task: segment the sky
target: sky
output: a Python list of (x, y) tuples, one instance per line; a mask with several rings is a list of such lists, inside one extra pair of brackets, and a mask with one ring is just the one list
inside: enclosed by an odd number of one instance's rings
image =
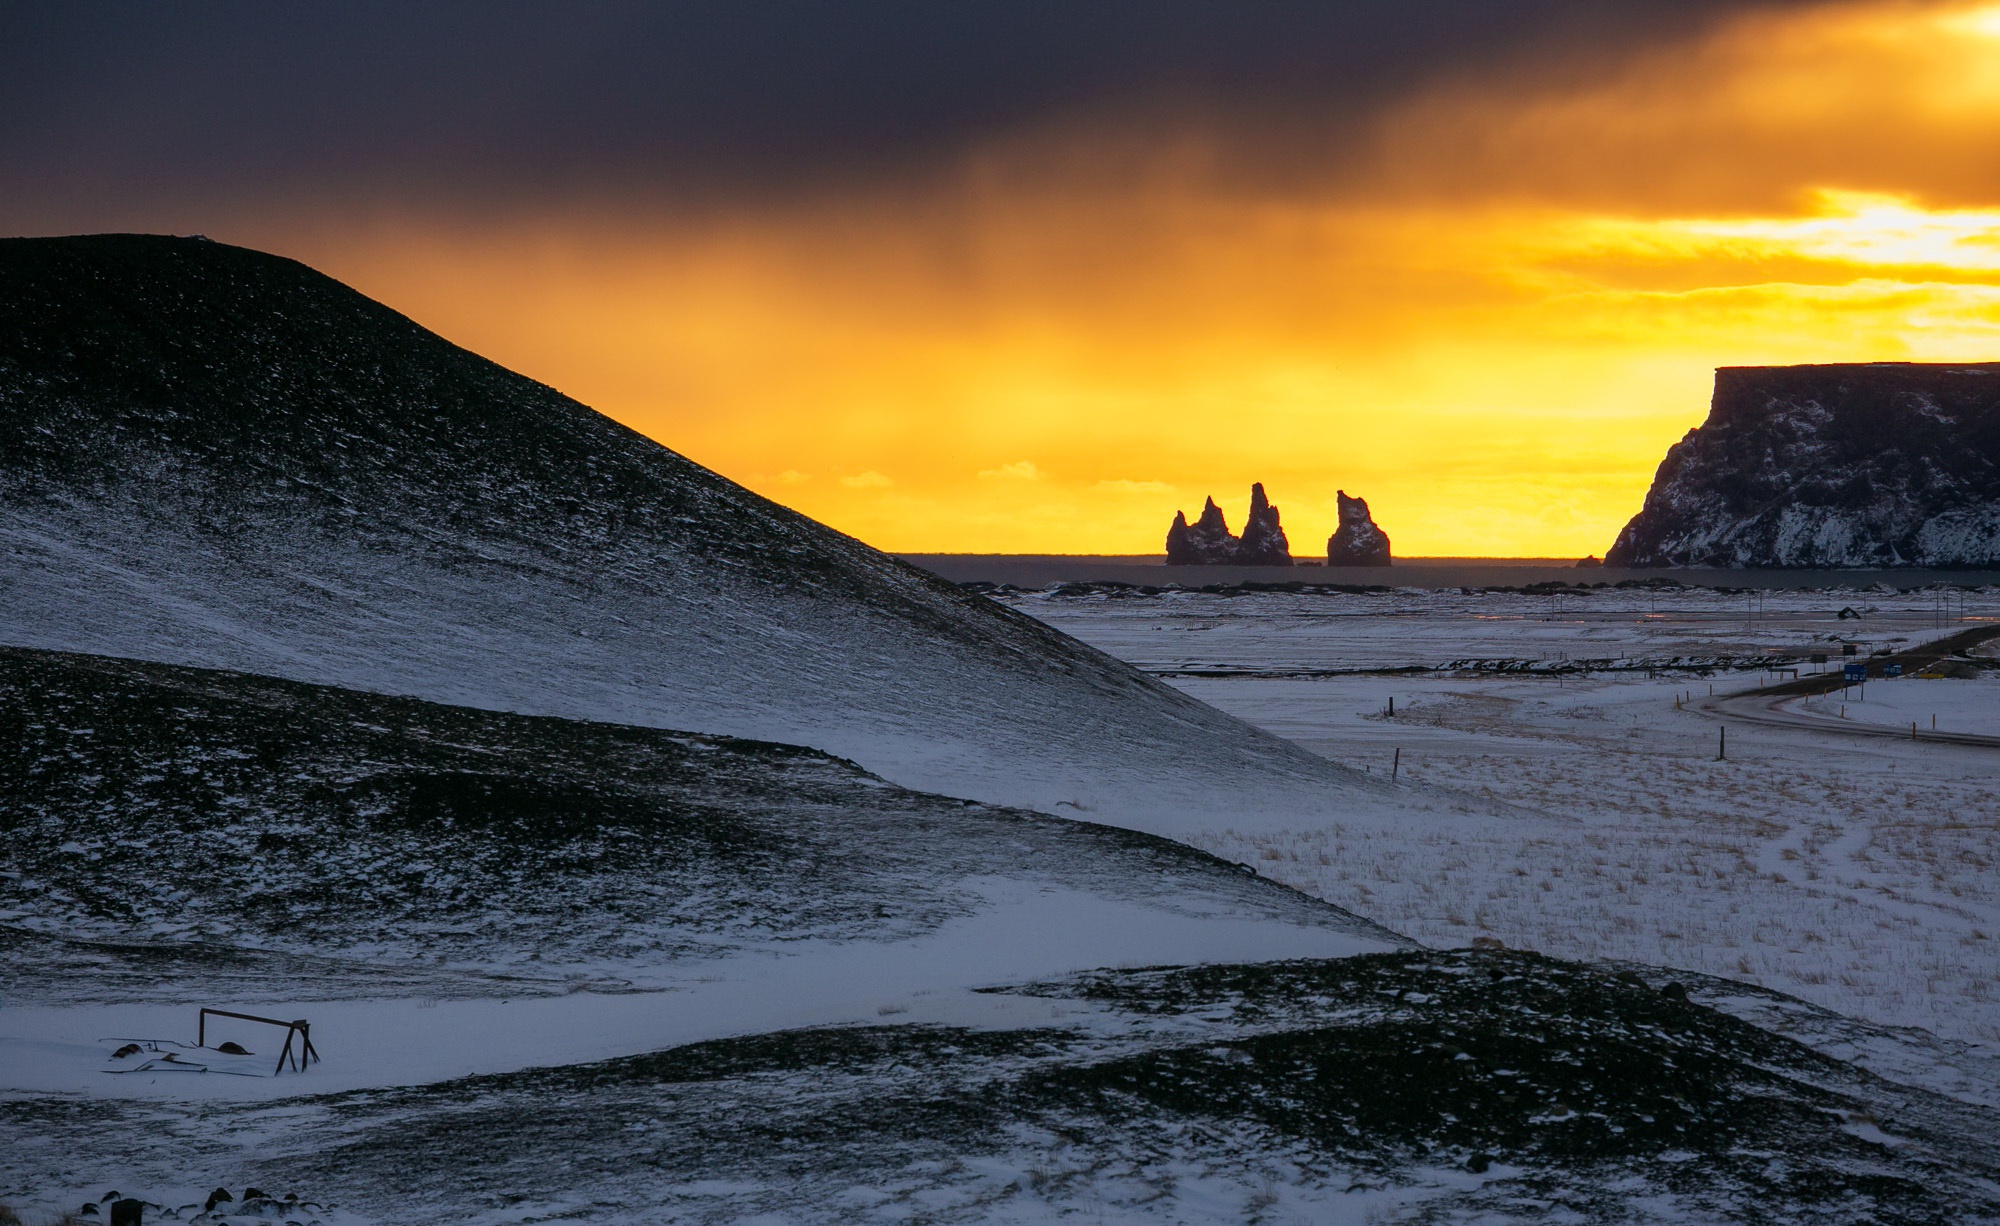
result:
[(0, 5), (0, 233), (193, 232), (302, 259), (465, 346), (555, 387), (735, 480), (886, 550), (1158, 554), (1171, 516), (1213, 495), (1239, 528), (1251, 481), (1263, 481), (1301, 558), (1322, 554), (1339, 490), (1365, 497), (1402, 556), (1579, 556), (1603, 551), (1639, 504), (1665, 449), (1705, 417), (1714, 366), (1803, 362), (2000, 360), (2000, 3), (1713, 0), (1319, 0), (1315, 2), (613, 3), (99, 4)]

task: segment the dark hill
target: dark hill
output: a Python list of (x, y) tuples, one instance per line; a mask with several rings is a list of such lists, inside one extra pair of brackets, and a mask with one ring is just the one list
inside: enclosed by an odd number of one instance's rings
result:
[(1161, 917), (1194, 912), (1351, 932), (1360, 947), (1395, 948), (1401, 937), (1158, 836), (909, 792), (817, 751), (750, 741), (483, 711), (230, 673), (33, 650), (0, 648), (0, 847), (0, 947), (11, 1003), (182, 998), (220, 986), (331, 999), (416, 992), (502, 996), (556, 990), (548, 980), (579, 969), (641, 981), (692, 975), (732, 957), (819, 942), (904, 942), (993, 907), (975, 883), (1017, 879), (1136, 903)]
[(192, 238), (96, 236), (0, 241), (0, 642), (234, 669), (478, 706), (815, 745), (923, 789), (1048, 809), (1062, 805), (1161, 831), (1208, 820), (1223, 802), (1235, 810), (1319, 808), (1370, 789), (1358, 777), (1194, 701), (1105, 655), (758, 496), (552, 390), (448, 343), (391, 310), (294, 261)]
[(1640, 513), (1630, 521), (1604, 558), (1608, 567), (1977, 567), (2000, 563), (2000, 364), (1875, 364), (1719, 368), (1709, 419), (1668, 451)]

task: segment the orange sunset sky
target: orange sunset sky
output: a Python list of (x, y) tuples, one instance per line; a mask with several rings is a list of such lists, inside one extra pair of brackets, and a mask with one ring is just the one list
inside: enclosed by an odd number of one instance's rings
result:
[(175, 196), (152, 212), (46, 201), (16, 212), (16, 228), (183, 228), (301, 258), (462, 344), (558, 388), (751, 488), (884, 548), (899, 551), (1157, 553), (1170, 516), (1214, 493), (1238, 527), (1249, 482), (1264, 481), (1302, 558), (1321, 553), (1339, 488), (1366, 496), (1400, 554), (1568, 556), (1602, 553), (1640, 501), (1665, 448), (1703, 418), (1716, 365), (2000, 358), (2000, 6), (1898, 3), (1744, 5), (1678, 31), (1603, 48), (1556, 38), (1424, 75), (1345, 114), (1336, 136), (1309, 105), (1107, 94), (978, 126), (922, 162), (704, 202), (625, 189), (611, 179), (518, 193), (385, 192), (295, 178)]

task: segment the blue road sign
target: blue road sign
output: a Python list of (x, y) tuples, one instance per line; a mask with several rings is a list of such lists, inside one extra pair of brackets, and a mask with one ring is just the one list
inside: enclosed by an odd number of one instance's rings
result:
[(1862, 683), (1867, 679), (1867, 664), (1858, 662), (1843, 664), (1843, 680), (1848, 683)]

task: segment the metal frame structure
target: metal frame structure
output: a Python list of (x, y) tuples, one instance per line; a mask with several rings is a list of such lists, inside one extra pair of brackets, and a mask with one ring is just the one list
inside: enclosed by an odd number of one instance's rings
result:
[[(303, 1019), (288, 1021), (206, 1007), (202, 1007), (199, 1014), (197, 1048), (205, 1047), (206, 1020), (210, 1015), (284, 1027), (287, 1033), (273, 1076), (283, 1071), (287, 1058), (291, 1059), (295, 1072), (302, 1072), (307, 1064), (321, 1060), (311, 1041), (309, 1021)], [(294, 1037), (300, 1041), (300, 1048), (295, 1052), (293, 1046)]]

